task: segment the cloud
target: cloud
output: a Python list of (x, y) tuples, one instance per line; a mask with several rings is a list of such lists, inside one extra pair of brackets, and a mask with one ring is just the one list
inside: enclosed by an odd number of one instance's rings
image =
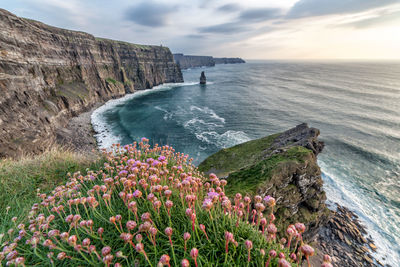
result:
[(287, 15), (288, 18), (301, 18), (305, 17), (325, 15), (345, 13), (355, 13), (365, 11), (370, 9), (377, 8), (385, 6), (392, 4), (398, 3), (398, 0), (300, 0), (290, 9)]
[(216, 9), (217, 11), (226, 13), (230, 13), (235, 12), (241, 10), (241, 8), (238, 4), (234, 4), (233, 3), (229, 4), (226, 4), (221, 6)]
[(240, 13), (239, 19), (244, 22), (254, 22), (270, 20), (281, 16), (281, 10), (276, 8), (260, 8), (256, 9), (248, 9)]
[(233, 34), (246, 31), (249, 29), (247, 27), (240, 23), (232, 22), (228, 23), (218, 24), (216, 25), (203, 27), (199, 28), (199, 32), (204, 33), (210, 33), (229, 34)]
[(130, 8), (126, 12), (125, 17), (129, 20), (134, 22), (140, 25), (152, 27), (159, 27), (166, 26), (168, 23), (170, 15), (176, 11), (179, 7), (151, 1), (145, 1), (147, 2), (142, 2)]
[(192, 39), (203, 39), (207, 38), (207, 36), (203, 34), (187, 34), (189, 35), (185, 35), (184, 37)]
[(386, 12), (378, 15), (374, 17), (371, 17), (348, 23), (341, 24), (338, 26), (350, 27), (358, 29), (362, 29), (385, 24), (390, 23), (394, 21), (400, 20), (400, 11), (395, 11), (397, 12)]

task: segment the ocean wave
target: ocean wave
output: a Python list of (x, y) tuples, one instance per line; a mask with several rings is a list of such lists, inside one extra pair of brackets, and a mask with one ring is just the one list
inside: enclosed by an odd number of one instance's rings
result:
[(223, 118), (217, 115), (214, 110), (211, 109), (207, 107), (201, 108), (197, 106), (193, 105), (191, 107), (190, 105), (190, 110), (193, 111), (198, 111), (204, 114), (208, 114), (209, 115), (213, 118), (222, 122), (223, 123), (225, 123), (225, 118)]
[(396, 167), (396, 159), (395, 155), (386, 153), (386, 152), (378, 149), (371, 146), (366, 146), (361, 143), (357, 144), (354, 139), (342, 138), (343, 139), (333, 138), (328, 142), (333, 142), (342, 147), (342, 149), (347, 150), (352, 153), (353, 153), (367, 161), (374, 163), (380, 162), (384, 166), (391, 166)]
[(189, 86), (199, 84), (196, 82), (186, 82), (182, 83), (167, 83), (153, 87), (152, 89), (141, 90), (124, 96), (120, 98), (107, 101), (105, 104), (94, 110), (91, 116), (91, 121), (94, 131), (96, 132), (95, 137), (97, 141), (99, 148), (110, 148), (114, 144), (120, 142), (123, 137), (119, 135), (115, 135), (112, 130), (114, 128), (106, 122), (104, 115), (106, 112), (114, 109), (118, 106), (123, 104), (131, 99), (143, 96), (157, 92), (169, 90), (177, 87), (184, 86)]
[(396, 266), (400, 266), (400, 262), (399, 251), (395, 251), (398, 253), (393, 253), (394, 248), (392, 243), (397, 243), (400, 241), (400, 237), (395, 235), (389, 236), (387, 233), (400, 231), (393, 218), (393, 214), (387, 214), (387, 207), (380, 205), (376, 205), (375, 200), (371, 198), (359, 187), (357, 187), (350, 183), (348, 178), (344, 178), (327, 171), (328, 167), (325, 163), (319, 160), (318, 162), (322, 170), (322, 177), (325, 184), (324, 188), (327, 194), (328, 203), (333, 207), (333, 203), (338, 203), (349, 208), (358, 215), (367, 228), (367, 232), (372, 238), (379, 249), (374, 255), (377, 258), (382, 262), (393, 264)]
[(207, 132), (195, 133), (196, 138), (201, 141), (205, 143), (214, 145), (220, 148), (225, 148), (233, 146), (251, 140), (243, 131), (237, 131), (229, 130), (221, 134), (216, 133), (218, 132), (213, 131)]
[(210, 128), (223, 127), (223, 125), (214, 123), (212, 122), (205, 122), (204, 120), (197, 118), (193, 118), (183, 124), (184, 128), (194, 128), (198, 129), (199, 128), (203, 128), (205, 127)]

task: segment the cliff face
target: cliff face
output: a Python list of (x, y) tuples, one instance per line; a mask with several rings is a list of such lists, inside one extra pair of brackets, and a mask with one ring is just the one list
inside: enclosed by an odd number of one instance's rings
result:
[(175, 62), (182, 68), (180, 69), (185, 69), (197, 67), (210, 66), (215, 66), (215, 64), (228, 64), (245, 63), (244, 59), (238, 58), (215, 58), (211, 56), (200, 56), (186, 55), (179, 53), (175, 54), (173, 54)]
[(215, 64), (234, 64), (245, 63), (245, 61), (243, 59), (239, 58), (214, 58)]
[(197, 56), (189, 55), (177, 54), (173, 54), (175, 62), (182, 68), (180, 69), (185, 69), (197, 67), (208, 66), (215, 66), (215, 64), (214, 60), (212, 56)]
[(253, 196), (257, 194), (263, 196), (270, 195), (276, 198), (277, 202), (276, 212), (277, 224), (282, 232), (290, 223), (303, 222), (308, 226), (307, 235), (312, 237), (317, 231), (319, 226), (327, 221), (330, 213), (325, 204), (326, 197), (322, 187), (321, 172), (316, 157), (323, 147), (323, 143), (317, 140), (319, 129), (309, 128), (306, 124), (302, 124), (283, 133), (269, 136), (241, 144), (228, 149), (224, 149), (209, 157), (199, 165), (199, 169), (207, 173), (213, 172), (220, 177), (226, 177), (228, 184), (226, 188), (227, 193), (240, 193)]
[(55, 133), (58, 128), (64, 127), (71, 117), (89, 109), (95, 104), (104, 102), (110, 99), (122, 96), (133, 91), (152, 87), (163, 83), (184, 81), (179, 66), (174, 62), (172, 54), (167, 47), (139, 45), (97, 38), (87, 33), (66, 30), (52, 27), (36, 21), (20, 18), (0, 8), (0, 156), (15, 156), (28, 152), (38, 152), (45, 149), (55, 142)]

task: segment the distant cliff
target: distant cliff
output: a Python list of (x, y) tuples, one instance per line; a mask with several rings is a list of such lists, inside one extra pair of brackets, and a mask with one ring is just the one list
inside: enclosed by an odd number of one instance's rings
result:
[(175, 62), (179, 65), (181, 69), (185, 69), (198, 67), (209, 66), (215, 66), (215, 64), (228, 64), (245, 63), (244, 59), (238, 58), (215, 58), (211, 56), (201, 56), (189, 55), (185, 55), (181, 53), (176, 53), (178, 54), (173, 54)]
[(215, 63), (213, 57), (209, 56), (199, 56), (189, 55), (177, 54), (173, 54), (175, 62), (179, 65), (181, 69), (185, 69), (197, 67), (206, 66), (215, 66)]
[(227, 58), (223, 57), (225, 58), (214, 58), (215, 64), (234, 64), (245, 63), (245, 61), (243, 59), (239, 58)]
[(167, 47), (138, 45), (129, 43), (97, 38), (87, 33), (67, 30), (46, 25), (36, 21), (20, 18), (0, 8), (0, 156), (15, 156), (25, 153), (42, 151), (55, 142), (55, 133), (58, 128), (64, 127), (70, 118), (89, 109), (95, 104), (104, 102), (110, 99), (122, 96), (133, 91), (152, 87), (166, 82), (182, 82), (183, 78), (179, 66), (173, 61), (173, 55)]

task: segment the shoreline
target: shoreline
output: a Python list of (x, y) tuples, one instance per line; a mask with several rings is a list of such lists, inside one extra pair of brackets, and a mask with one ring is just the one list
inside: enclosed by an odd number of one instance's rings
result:
[[(377, 260), (373, 255), (377, 249), (366, 228), (359, 220), (356, 214), (347, 208), (336, 203), (337, 207), (328, 207), (332, 215), (328, 222), (319, 228), (318, 233), (311, 237), (309, 241), (314, 247), (316, 251), (315, 256), (311, 258), (313, 265), (318, 266), (322, 263), (322, 258), (324, 254), (329, 254), (332, 258), (336, 266), (391, 266), (389, 265), (384, 265)], [(95, 134), (99, 134), (95, 130), (92, 124), (91, 117), (94, 111), (107, 103), (108, 102), (95, 104), (91, 109), (70, 119), (66, 127), (57, 130), (57, 143), (80, 153), (100, 153), (100, 149)], [(136, 91), (130, 95), (135, 95), (138, 91)], [(123, 99), (123, 97), (111, 100)]]
[(91, 108), (87, 111), (76, 116), (71, 118), (68, 123), (64, 128), (59, 128), (56, 133), (56, 140), (57, 144), (80, 153), (87, 153), (88, 151), (92, 153), (99, 153), (100, 149), (98, 145), (97, 140), (95, 136), (96, 132), (93, 127), (91, 120), (91, 116), (95, 110), (106, 103), (97, 103)]

